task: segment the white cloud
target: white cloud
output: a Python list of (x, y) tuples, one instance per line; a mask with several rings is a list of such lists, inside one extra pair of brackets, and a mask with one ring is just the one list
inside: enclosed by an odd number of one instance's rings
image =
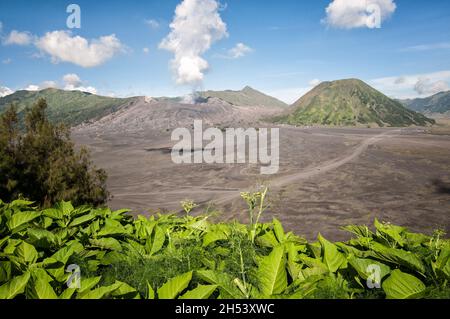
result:
[(144, 48), (143, 49), (143, 53), (145, 54), (149, 54), (150, 50), (150, 49), (146, 47)]
[(358, 28), (373, 28), (380, 27), (379, 24), (391, 16), (396, 11), (396, 5), (394, 0), (333, 0), (326, 9), (326, 17), (321, 21), (332, 27), (347, 29)]
[(11, 58), (8, 58), (1, 61), (3, 62), (1, 63), (5, 64), (9, 64), (13, 61), (12, 60)]
[(67, 74), (63, 76), (63, 82), (66, 84), (64, 85), (80, 86), (82, 82), (77, 74)]
[(0, 86), (0, 98), (14, 93), (14, 91), (7, 87)]
[(238, 59), (236, 58), (244, 57), (247, 53), (251, 53), (253, 50), (253, 49), (242, 43), (237, 43), (236, 46), (228, 51), (228, 56), (233, 59)]
[(24, 90), (29, 91), (38, 91), (40, 90), (40, 86), (39, 85), (35, 85), (31, 84), (32, 85), (28, 85)]
[(201, 55), (210, 49), (213, 43), (227, 36), (227, 26), (222, 20), (219, 13), (220, 9), (219, 4), (216, 0), (183, 0), (183, 2), (176, 7), (174, 19), (170, 25), (171, 31), (167, 36), (160, 44), (158, 48), (168, 50), (174, 54), (174, 59), (170, 62), (176, 79), (176, 83), (197, 86), (203, 81), (205, 73), (209, 67), (208, 63)]
[(70, 91), (79, 91), (86, 92), (94, 94), (97, 94), (97, 90), (95, 87), (83, 85), (83, 82), (77, 74), (67, 74), (63, 76), (62, 81), (62, 85), (54, 81), (45, 81), (39, 84), (40, 85), (32, 84), (28, 85), (24, 90), (31, 91), (37, 91), (49, 88), (58, 88)]
[(118, 53), (124, 51), (124, 47), (118, 38), (113, 34), (89, 41), (81, 36), (74, 36), (68, 31), (54, 31), (47, 33), (36, 41), (37, 48), (50, 55), (53, 63), (64, 62), (69, 62), (86, 68), (98, 66), (110, 59)]
[(406, 75), (374, 79), (367, 82), (385, 94), (392, 97), (399, 98), (413, 98), (429, 96), (439, 92), (449, 90), (450, 76), (450, 69), (442, 71), (424, 74)]
[(426, 77), (421, 77), (417, 82), (414, 87), (414, 90), (420, 95), (432, 95), (440, 92), (449, 90), (449, 84), (446, 82), (441, 80), (433, 82), (433, 81)]
[(21, 32), (16, 30), (12, 30), (8, 36), (3, 40), (3, 44), (6, 45), (27, 45), (31, 44), (33, 40), (33, 36), (28, 32)]
[(311, 87), (314, 87), (320, 84), (322, 81), (318, 79), (314, 79), (310, 81), (309, 84)]
[(83, 86), (83, 82), (77, 74), (67, 74), (63, 76), (64, 90), (88, 92), (88, 93), (97, 94), (97, 89), (91, 86)]
[(160, 24), (159, 22), (153, 19), (147, 19), (144, 21), (146, 25), (148, 25), (151, 29), (155, 29), (159, 28)]
[(2, 33), (3, 29), (3, 24), (0, 20), (0, 35)]

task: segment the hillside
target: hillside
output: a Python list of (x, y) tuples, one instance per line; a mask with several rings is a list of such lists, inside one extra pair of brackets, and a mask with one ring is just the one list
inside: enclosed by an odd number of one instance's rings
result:
[(441, 92), (426, 98), (409, 99), (405, 100), (398, 100), (408, 108), (414, 111), (419, 112), (426, 114), (444, 114), (446, 113), (450, 115), (450, 90), (445, 92)]
[(428, 119), (423, 115), (407, 109), (399, 102), (391, 99), (368, 85), (362, 81), (357, 79), (348, 79), (329, 82), (324, 82), (319, 85), (302, 97), (290, 107), (289, 112), (283, 116), (279, 117), (276, 121), (295, 125), (324, 125), (347, 126), (357, 126), (366, 125), (383, 127), (387, 126), (396, 127), (401, 127), (413, 125), (425, 126), (426, 125), (434, 124), (434, 120)]
[(243, 89), (239, 91), (233, 91), (229, 90), (223, 91), (210, 91), (200, 92), (200, 96), (206, 99), (211, 98), (217, 98), (236, 106), (252, 106), (275, 107), (287, 107), (287, 104), (273, 97), (267, 95), (252, 88), (248, 86)]
[(39, 98), (43, 98), (47, 101), (48, 107), (48, 113), (49, 119), (53, 122), (61, 122), (71, 126), (77, 125), (83, 122), (99, 118), (116, 111), (131, 102), (136, 98), (127, 98), (127, 99), (99, 96), (84, 92), (76, 91), (66, 91), (52, 88), (39, 91), (18, 91), (10, 95), (0, 98), (0, 114), (13, 102), (18, 106), (19, 114), (22, 114), (25, 109), (32, 106)]

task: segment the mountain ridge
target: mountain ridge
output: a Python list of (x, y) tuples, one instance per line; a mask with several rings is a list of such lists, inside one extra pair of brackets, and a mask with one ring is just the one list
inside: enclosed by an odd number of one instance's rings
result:
[(289, 110), (282, 116), (275, 118), (275, 121), (285, 123), (297, 125), (321, 125), (344, 126), (361, 126), (365, 125), (382, 127), (389, 126), (409, 126), (413, 125), (424, 126), (434, 124), (434, 120), (428, 119), (423, 115), (407, 109), (399, 102), (391, 99), (359, 79), (352, 78), (333, 81), (322, 82), (304, 95), (289, 107)]
[(287, 104), (273, 97), (259, 91), (249, 86), (245, 86), (242, 90), (233, 90), (215, 91), (211, 90), (200, 92), (198, 93), (201, 97), (206, 99), (211, 98), (217, 98), (236, 106), (254, 106), (273, 107), (284, 108), (288, 106)]
[(446, 114), (450, 115), (450, 91), (444, 91), (435, 94), (428, 97), (423, 98), (409, 99), (397, 100), (401, 103), (406, 107), (414, 111), (423, 113), (424, 114)]

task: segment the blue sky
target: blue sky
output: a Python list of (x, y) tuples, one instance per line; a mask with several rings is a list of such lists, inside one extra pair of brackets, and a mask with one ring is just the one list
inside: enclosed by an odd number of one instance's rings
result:
[[(183, 0), (145, 1), (132, 0), (124, 1), (72, 1), (81, 7), (81, 29), (68, 29), (66, 7), (72, 2), (52, 1), (0, 0), (1, 43), (0, 48), (0, 94), (21, 89), (39, 89), (50, 86), (91, 91), (104, 95), (127, 96), (133, 95), (170, 96), (187, 94), (194, 89), (239, 89), (248, 85), (291, 103), (320, 81), (354, 77), (362, 79), (391, 96), (404, 98), (430, 95), (450, 88), (450, 1), (380, 0), (222, 0), (214, 11), (215, 0), (184, 0), (186, 8), (194, 8), (195, 16), (184, 16), (192, 30), (197, 30), (201, 35), (216, 32), (211, 43), (197, 43), (197, 48), (190, 48), (191, 33), (181, 28), (170, 28), (177, 7)], [(380, 29), (361, 21), (376, 13), (380, 14)], [(184, 54), (195, 57), (195, 66), (189, 64), (188, 74), (182, 64)], [(361, 7), (362, 3), (376, 4), (379, 11), (372, 13)], [(160, 44), (172, 32), (172, 42), (162, 48)], [(212, 24), (212, 30), (200, 25), (207, 22)], [(180, 39), (185, 42), (183, 47), (175, 47)], [(206, 1), (212, 10), (204, 10)]]

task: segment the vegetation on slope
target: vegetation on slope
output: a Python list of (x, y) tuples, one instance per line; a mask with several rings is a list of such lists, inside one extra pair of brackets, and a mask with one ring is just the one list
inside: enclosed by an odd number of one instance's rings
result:
[(399, 101), (408, 108), (412, 110), (426, 114), (432, 114), (437, 113), (439, 114), (450, 113), (450, 91), (445, 92), (441, 92), (426, 98), (422, 98), (403, 100)]
[(99, 96), (84, 92), (76, 91), (66, 91), (52, 88), (39, 91), (18, 91), (10, 95), (0, 98), (0, 113), (3, 113), (11, 104), (15, 104), (19, 113), (19, 117), (23, 118), (27, 108), (32, 107), (35, 102), (41, 98), (45, 99), (48, 105), (48, 114), (49, 120), (53, 123), (63, 123), (69, 126), (74, 126), (90, 120), (96, 119), (117, 111), (120, 107), (133, 101), (133, 98), (124, 99)]
[(147, 218), (141, 216), (134, 219), (123, 210), (114, 212), (106, 208), (96, 209), (86, 206), (75, 208), (68, 202), (62, 202), (52, 208), (42, 210), (35, 208), (31, 202), (17, 200), (9, 204), (0, 201), (0, 298), (61, 299), (135, 298), (162, 299), (184, 298), (193, 299), (220, 298), (396, 298), (450, 298), (450, 241), (442, 239), (442, 233), (436, 232), (432, 237), (410, 232), (404, 228), (375, 221), (375, 233), (365, 226), (350, 226), (346, 227), (355, 237), (347, 242), (330, 242), (319, 234), (317, 242), (311, 243), (291, 233), (286, 233), (278, 220), (263, 225), (257, 220), (262, 211), (264, 193), (242, 194), (250, 208), (250, 226), (237, 223), (211, 223), (208, 216), (191, 217), (190, 210), (195, 205), (185, 205), (186, 216), (163, 215)]
[(233, 91), (229, 90), (225, 91), (210, 91), (200, 92), (200, 96), (207, 99), (212, 97), (220, 99), (229, 103), (233, 105), (242, 106), (252, 106), (275, 107), (287, 107), (287, 104), (275, 98), (262, 93), (250, 87), (246, 86), (245, 88), (239, 91)]
[(348, 126), (367, 125), (401, 127), (415, 125), (423, 126), (434, 124), (434, 120), (428, 119), (423, 115), (407, 109), (400, 103), (389, 98), (360, 80), (352, 79), (330, 82), (323, 82), (305, 95), (291, 106), (291, 113), (276, 119), (276, 121), (295, 125), (323, 125)]
[(106, 187), (106, 172), (92, 165), (88, 152), (84, 147), (79, 151), (75, 151), (74, 146), (70, 139), (70, 132), (64, 125), (52, 125), (46, 117), (47, 104), (42, 98), (32, 108), (27, 110), (24, 116), (24, 130), (19, 130), (19, 116), (14, 106), (9, 107), (0, 117), (0, 197), (7, 201), (15, 199), (22, 195), (44, 206), (50, 206), (61, 200), (70, 200), (77, 205), (82, 204), (88, 204), (97, 205), (105, 203), (109, 196)]

